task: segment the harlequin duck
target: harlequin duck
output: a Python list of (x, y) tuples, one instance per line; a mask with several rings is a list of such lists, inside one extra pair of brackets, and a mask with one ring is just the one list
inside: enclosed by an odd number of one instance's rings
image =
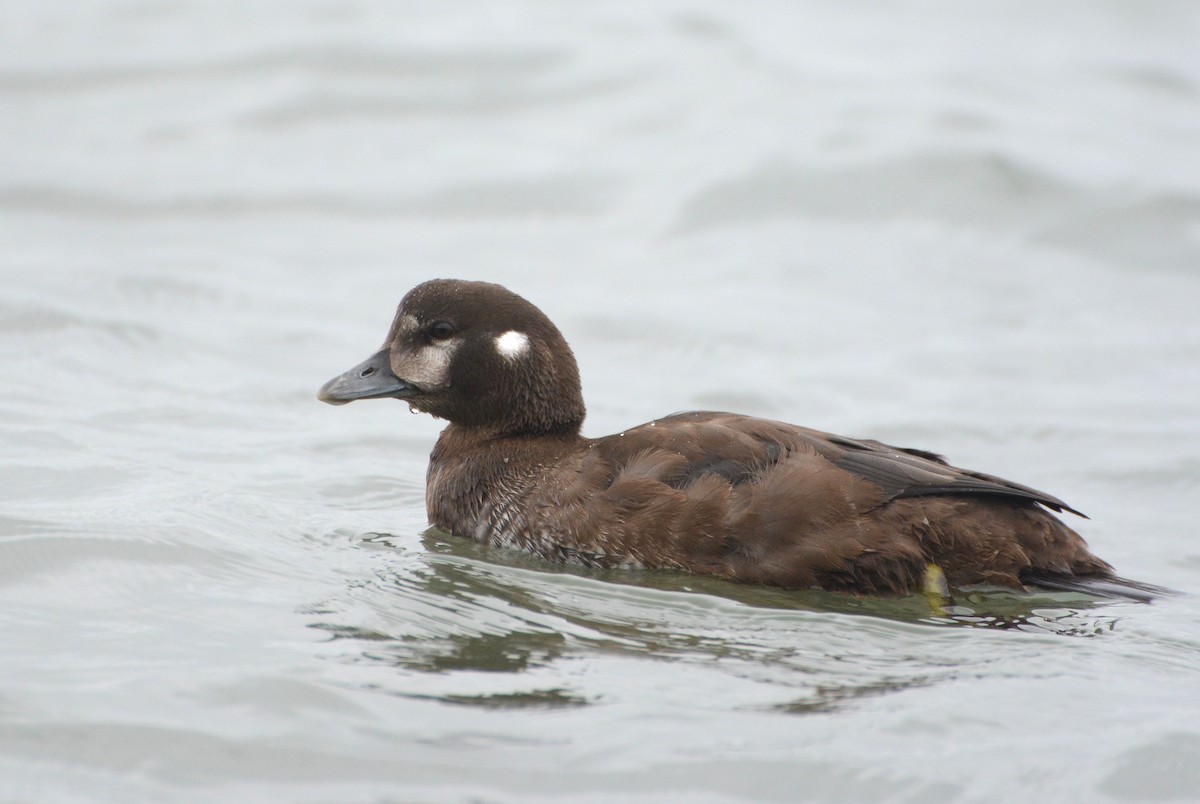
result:
[(1115, 577), (1109, 564), (1092, 555), (1081, 537), (1048, 511), (1080, 513), (1052, 495), (993, 476), (954, 467), (935, 454), (732, 413), (690, 412), (665, 417), (612, 436), (593, 439), (580, 435), (585, 412), (576, 360), (561, 332), (536, 306), (498, 284), (435, 279), (417, 286), (403, 298), (381, 351), (321, 387), (318, 398), (332, 404), (388, 396), (448, 422), (431, 454), (427, 477), (427, 514), (435, 527), (491, 545), (519, 548), (553, 561), (597, 567), (668, 568), (794, 589), (816, 588), (867, 594), (901, 594), (928, 589), (932, 571), (943, 587), (994, 585), (1016, 589), (1035, 586), (1149, 597), (1156, 588)]

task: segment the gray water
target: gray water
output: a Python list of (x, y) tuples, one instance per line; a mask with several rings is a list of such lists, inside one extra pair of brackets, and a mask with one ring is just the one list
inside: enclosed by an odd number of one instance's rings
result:
[(962, 595), (941, 611), (922, 598), (877, 601), (748, 587), (668, 574), (570, 572), (426, 530), (422, 476), (438, 424), (390, 401), (331, 408), (315, 401), (316, 387), (376, 349), (401, 294), (435, 275), (498, 281), (531, 298), (561, 326), (580, 358), (593, 436), (686, 408), (730, 409), (943, 452), (955, 462), (1047, 489), (1092, 516), (1073, 524), (1124, 575), (1196, 593), (1200, 578), (1200, 5), (1182, 2), (807, 3), (91, 2), (5, 0), (0, 22), (0, 801), (1131, 801), (1200, 799), (1200, 597), (1110, 604), (1070, 595)]

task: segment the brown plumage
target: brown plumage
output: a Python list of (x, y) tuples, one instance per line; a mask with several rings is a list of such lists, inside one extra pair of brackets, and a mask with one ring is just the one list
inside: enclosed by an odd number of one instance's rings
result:
[(585, 412), (575, 359), (558, 329), (531, 303), (495, 284), (434, 279), (417, 287), (403, 299), (382, 351), (322, 387), (320, 398), (338, 404), (360, 398), (395, 397), (449, 422), (432, 452), (427, 479), (427, 513), (436, 527), (487, 543), (526, 550), (551, 560), (592, 566), (668, 568), (790, 588), (817, 588), (871, 594), (899, 594), (921, 589), (929, 563), (939, 565), (952, 587), (986, 584), (1020, 589), (1028, 582), (1072, 588), (1078, 578), (1140, 588), (1113, 576), (1109, 565), (1092, 555), (1081, 538), (1046, 509), (1079, 513), (1051, 495), (995, 477), (952, 467), (937, 455), (731, 413), (699, 412), (677, 414), (607, 437), (592, 440), (579, 434)]

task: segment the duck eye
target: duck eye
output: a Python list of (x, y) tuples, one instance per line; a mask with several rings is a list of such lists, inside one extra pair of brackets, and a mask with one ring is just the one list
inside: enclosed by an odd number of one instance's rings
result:
[(434, 323), (429, 330), (431, 337), (436, 340), (444, 340), (449, 338), (455, 334), (456, 330), (454, 326), (448, 322), (443, 321)]

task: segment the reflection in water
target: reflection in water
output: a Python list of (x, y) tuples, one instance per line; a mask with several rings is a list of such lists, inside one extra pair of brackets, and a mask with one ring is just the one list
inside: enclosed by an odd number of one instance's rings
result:
[(845, 705), (864, 699), (883, 695), (933, 683), (934, 679), (924, 682), (919, 679), (898, 679), (858, 684), (822, 685), (815, 688), (810, 696), (771, 707), (776, 711), (792, 714), (823, 714), (836, 712)]
[(370, 660), (392, 663), (411, 669), (432, 672), (474, 671), (520, 673), (539, 665), (547, 664), (561, 655), (566, 640), (559, 634), (514, 631), (504, 634), (451, 634), (432, 644), (424, 643), (414, 652), (411, 642), (391, 650), (365, 650), (363, 656)]
[(584, 706), (591, 702), (586, 699), (560, 687), (551, 689), (504, 693), (469, 695), (444, 694), (435, 696), (414, 694), (403, 696), (412, 699), (428, 699), (458, 705), (500, 710), (507, 709), (560, 709)]
[[(917, 594), (902, 598), (865, 598), (819, 591), (794, 592), (669, 572), (602, 570), (555, 566), (518, 552), (496, 550), (431, 529), (423, 535), (424, 555), (400, 567), (389, 565), (370, 580), (358, 580), (347, 589), (347, 598), (307, 610), (322, 617), (310, 626), (328, 632), (333, 639), (360, 643), (341, 660), (393, 667), (408, 675), (509, 674), (511, 687), (466, 694), (449, 683), (434, 691), (389, 690), (395, 694), (494, 709), (576, 707), (596, 701), (558, 680), (546, 685), (539, 673), (580, 657), (609, 656), (699, 664), (787, 689), (788, 701), (768, 707), (777, 711), (807, 714), (829, 712), (861, 700), (957, 677), (972, 660), (945, 656), (936, 636), (969, 629), (1013, 630), (1045, 635), (1094, 636), (1113, 630), (1119, 618), (1101, 612), (1106, 602), (1066, 593), (966, 592), (937, 603)], [(392, 551), (392, 536), (368, 533), (358, 544), (362, 548)], [(863, 630), (870, 630), (874, 645), (861, 639)], [(880, 639), (892, 649), (880, 651)]]

